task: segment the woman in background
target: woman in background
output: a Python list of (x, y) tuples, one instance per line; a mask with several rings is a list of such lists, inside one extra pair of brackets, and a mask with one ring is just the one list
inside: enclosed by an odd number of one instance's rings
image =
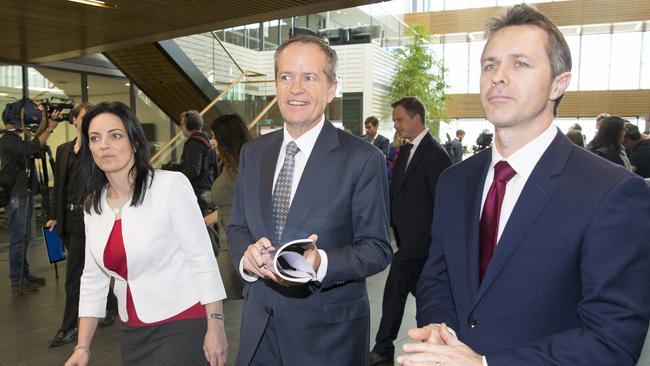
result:
[(86, 176), (84, 208), (86, 236), (86, 256), (80, 291), (78, 344), (65, 366), (88, 365), (91, 342), (99, 319), (104, 317), (106, 297), (111, 277), (115, 279), (114, 291), (118, 301), (119, 316), (123, 322), (121, 344), (123, 365), (224, 365), (227, 353), (221, 300), (225, 298), (225, 291), (196, 199), (188, 179), (180, 172), (154, 171), (150, 165), (146, 139), (139, 122), (128, 106), (119, 102), (103, 102), (87, 113), (82, 121), (82, 162)]
[(226, 234), (226, 228), (230, 219), (232, 207), (240, 153), (242, 146), (251, 139), (247, 125), (238, 114), (225, 114), (215, 119), (212, 123), (211, 127), (216, 145), (218, 158), (223, 171), (213, 183), (210, 195), (210, 202), (215, 210), (204, 218), (206, 225), (217, 225), (219, 234), (220, 251), (218, 260), (226, 288), (226, 292), (229, 299), (242, 299), (243, 286), (229, 255)]
[(626, 167), (629, 171), (630, 167), (629, 160), (622, 146), (625, 134), (624, 126), (627, 121), (617, 116), (609, 116), (603, 120), (599, 129), (590, 146), (590, 150), (596, 154), (614, 163)]

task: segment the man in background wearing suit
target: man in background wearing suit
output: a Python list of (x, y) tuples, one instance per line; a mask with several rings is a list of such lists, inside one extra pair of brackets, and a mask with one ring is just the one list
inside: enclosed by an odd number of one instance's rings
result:
[(495, 126), (494, 146), (446, 170), (440, 178), (436, 196), (430, 253), (418, 283), (416, 300), (418, 328), (408, 332), (418, 343), (403, 345), (407, 355), (398, 357), (398, 362), (407, 365), (499, 365), (634, 365), (639, 357), (647, 330), (650, 307), (650, 193), (640, 177), (593, 155), (569, 141), (553, 124), (559, 103), (571, 79), (571, 55), (563, 35), (547, 17), (528, 5), (518, 5), (488, 23), (486, 44), (481, 59), (480, 98), (486, 118)]
[(461, 128), (456, 131), (456, 137), (451, 142), (452, 150), (453, 154), (452, 159), (452, 164), (456, 164), (463, 160), (463, 155), (464, 151), (462, 143), (465, 133)]
[[(52, 217), (47, 222), (45, 226), (51, 229), (58, 225), (58, 233), (62, 240), (67, 253), (66, 264), (65, 285), (66, 299), (61, 327), (49, 343), (50, 347), (58, 347), (75, 341), (77, 337), (77, 326), (79, 301), (80, 281), (84, 266), (85, 250), (85, 231), (82, 196), (83, 184), (83, 169), (79, 153), (81, 146), (80, 130), (83, 117), (92, 106), (89, 102), (76, 105), (70, 113), (71, 121), (76, 130), (76, 138), (58, 146), (54, 172), (54, 188), (52, 212), (48, 213)], [(99, 322), (100, 327), (110, 326), (117, 318), (117, 300), (113, 292), (109, 291), (107, 302), (107, 317)]]
[[(240, 344), (236, 365), (303, 365), (307, 362), (311, 366), (351, 365), (368, 365), (369, 331), (369, 304), (365, 278), (385, 269), (391, 258), (388, 225), (388, 190), (385, 159), (380, 151), (356, 137), (334, 127), (324, 116), (325, 107), (334, 97), (337, 85), (335, 68), (338, 60), (335, 51), (317, 37), (299, 36), (289, 40), (277, 49), (275, 56), (275, 75), (278, 104), (285, 121), (283, 129), (260, 137), (246, 144), (242, 149), (232, 215), (228, 230), (229, 245), (234, 262), (245, 282)], [(286, 282), (277, 277), (268, 264), (273, 250), (286, 242), (307, 237), (318, 240), (305, 251), (304, 256), (316, 272), (316, 279), (304, 284)]]
[(409, 292), (415, 294), (415, 288), (419, 276), (427, 257), (430, 241), (430, 224), (432, 219), (435, 193), (438, 178), (444, 169), (451, 165), (450, 159), (443, 147), (432, 137), (425, 125), (426, 111), (422, 102), (417, 97), (404, 97), (391, 105), (393, 109), (392, 116), (395, 128), (401, 138), (406, 138), (412, 142), (400, 148), (401, 152), (396, 162), (395, 173), (390, 189), (390, 202), (391, 222), (398, 249), (394, 255), (384, 290), (382, 305), (382, 316), (376, 338), (376, 343), (369, 357), (371, 365), (385, 365), (393, 363), (394, 349), (393, 343), (398, 334), (402, 319), (405, 305)]
[(389, 140), (385, 137), (378, 133), (379, 120), (373, 116), (369, 116), (364, 122), (366, 133), (363, 137), (367, 141), (375, 146), (383, 152), (386, 157), (388, 156), (389, 146), (390, 145)]

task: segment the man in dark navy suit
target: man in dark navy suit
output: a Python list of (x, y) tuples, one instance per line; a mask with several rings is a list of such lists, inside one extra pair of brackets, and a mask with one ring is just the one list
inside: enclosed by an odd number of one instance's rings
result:
[(390, 145), (389, 140), (385, 137), (378, 133), (379, 121), (376, 117), (370, 116), (364, 121), (364, 125), (366, 133), (363, 137), (364, 139), (375, 146), (383, 152), (384, 156), (388, 156), (389, 147)]
[(650, 307), (650, 193), (640, 177), (592, 155), (568, 140), (553, 124), (559, 102), (570, 82), (571, 54), (562, 34), (548, 18), (528, 5), (516, 5), (503, 17), (491, 20), (486, 33), (488, 39), (482, 55), (480, 99), (486, 117), (495, 127), (494, 146), (446, 170), (440, 178), (436, 194), (430, 253), (418, 283), (416, 300), (418, 328), (410, 331), (410, 336), (420, 342), (404, 345), (407, 355), (397, 357), (403, 365), (481, 365), (499, 366), (532, 365), (634, 365), (639, 357), (647, 330)]
[[(379, 150), (358, 138), (334, 127), (324, 116), (325, 106), (333, 99), (336, 89), (336, 53), (319, 38), (299, 36), (289, 40), (275, 51), (276, 88), (279, 108), (285, 120), (283, 129), (263, 136), (244, 145), (241, 154), (232, 215), (228, 228), (228, 242), (233, 260), (245, 282), (240, 344), (236, 365), (258, 365), (363, 366), (368, 364), (369, 332), (369, 304), (365, 278), (381, 271), (390, 263), (391, 253), (388, 230), (388, 189), (385, 158)], [(265, 258), (270, 256), (269, 252), (286, 242), (307, 237), (318, 240), (305, 251), (304, 256), (316, 274), (315, 278), (306, 284), (283, 281), (271, 270)]]

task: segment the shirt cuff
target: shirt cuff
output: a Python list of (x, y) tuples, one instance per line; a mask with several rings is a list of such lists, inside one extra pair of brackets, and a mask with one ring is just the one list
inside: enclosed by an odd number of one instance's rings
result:
[(327, 273), (328, 263), (328, 257), (325, 251), (321, 249), (317, 249), (320, 256), (320, 265), (316, 274), (316, 281), (319, 282), (323, 282), (323, 280)]
[(243, 267), (243, 257), (240, 261), (239, 266), (239, 270), (240, 274), (245, 281), (250, 282), (254, 282), (258, 280), (258, 276), (254, 275), (247, 274)]

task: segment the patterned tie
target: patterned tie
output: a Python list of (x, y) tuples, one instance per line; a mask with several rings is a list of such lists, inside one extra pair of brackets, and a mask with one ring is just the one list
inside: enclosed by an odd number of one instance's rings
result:
[(516, 173), (506, 161), (499, 161), (494, 167), (494, 178), (487, 195), (483, 208), (480, 224), (480, 280), (482, 280), (486, 272), (491, 258), (496, 247), (501, 209), (507, 183)]
[(272, 197), (273, 207), (273, 217), (275, 233), (275, 243), (279, 244), (281, 239), (290, 206), (291, 192), (295, 163), (295, 156), (300, 150), (293, 140), (286, 145), (284, 162), (277, 178)]

